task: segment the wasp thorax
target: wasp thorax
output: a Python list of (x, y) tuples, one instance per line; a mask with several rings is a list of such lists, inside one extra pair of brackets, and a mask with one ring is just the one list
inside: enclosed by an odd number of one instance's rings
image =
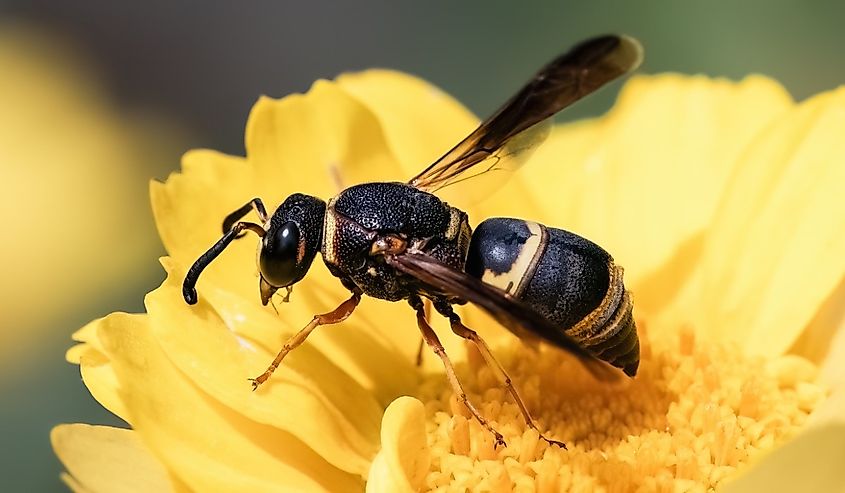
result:
[(318, 198), (301, 194), (294, 194), (287, 198), (277, 209), (267, 225), (267, 231), (259, 246), (258, 263), (262, 279), (262, 292), (266, 290), (265, 284), (275, 289), (293, 285), (304, 277), (320, 247), (326, 204)]

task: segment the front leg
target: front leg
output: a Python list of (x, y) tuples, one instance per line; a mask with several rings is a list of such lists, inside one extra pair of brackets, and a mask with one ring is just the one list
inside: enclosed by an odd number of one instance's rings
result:
[(339, 323), (348, 318), (352, 313), (359, 303), (362, 295), (361, 291), (356, 289), (352, 291), (352, 296), (347, 300), (342, 303), (334, 310), (328, 313), (315, 315), (309, 324), (288, 339), (276, 357), (264, 373), (255, 378), (250, 379), (255, 390), (268, 379), (279, 366), (288, 353), (303, 343), (310, 333), (319, 326)]

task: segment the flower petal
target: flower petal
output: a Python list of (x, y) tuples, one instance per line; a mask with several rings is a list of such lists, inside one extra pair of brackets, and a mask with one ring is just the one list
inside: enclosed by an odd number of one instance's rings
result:
[(102, 492), (160, 492), (173, 491), (166, 469), (154, 457), (138, 438), (137, 434), (130, 430), (104, 426), (93, 426), (82, 424), (57, 425), (50, 433), (51, 443), (57, 455), (69, 472), (74, 484), (84, 491), (95, 493)]
[(759, 354), (781, 354), (793, 344), (845, 276), (845, 208), (842, 201), (842, 185), (845, 181), (845, 139), (845, 88), (811, 98), (782, 117), (745, 151), (714, 219), (698, 268), (699, 279), (686, 289), (684, 301), (677, 304), (680, 310), (715, 337), (740, 341), (749, 352)]
[(373, 461), (367, 483), (366, 492), (406, 492), (419, 491), (423, 484), (431, 459), (425, 431), (425, 413), (423, 405), (419, 400), (408, 396), (398, 398), (386, 410), (383, 419), (381, 433), (382, 449)]
[[(240, 338), (226, 327), (214, 312), (212, 306), (202, 302), (191, 308), (180, 297), (181, 271), (172, 269), (165, 283), (147, 296), (146, 303), (154, 335), (171, 362), (178, 368), (198, 387), (228, 407), (235, 409), (245, 417), (289, 432), (311, 447), (330, 463), (345, 471), (365, 475), (370, 459), (377, 449), (379, 421), (383, 411), (370, 393), (317, 351), (315, 345), (307, 343), (292, 351), (274, 377), (257, 392), (253, 392), (246, 377), (256, 376), (264, 371), (284, 342), (277, 318), (252, 305), (244, 304), (238, 316), (243, 320), (238, 326), (240, 331), (252, 325), (251, 333), (262, 338), (255, 340)], [(268, 338), (272, 346), (266, 347)]]
[[(82, 379), (92, 396), (105, 408), (128, 423), (131, 423), (128, 412), (118, 393), (119, 383), (103, 346), (97, 335), (98, 328), (106, 322), (107, 317), (91, 321), (72, 335), (73, 340), (81, 342), (68, 350), (65, 357), (69, 362), (79, 365)], [(129, 315), (136, 317), (144, 317), (144, 315)]]
[(119, 382), (112, 366), (107, 356), (91, 347), (80, 356), (80, 371), (84, 383), (95, 399), (105, 408), (128, 423), (132, 422), (128, 411), (119, 393)]
[[(220, 238), (223, 218), (256, 196), (253, 184), (255, 180), (253, 170), (244, 159), (206, 150), (186, 152), (182, 161), (183, 172), (171, 174), (166, 183), (150, 182), (151, 202), (159, 234), (168, 253), (182, 264), (190, 265)], [(246, 239), (232, 243), (222, 255), (204, 272), (199, 284), (201, 290), (203, 282), (218, 282), (248, 299), (257, 296), (257, 280), (255, 275), (255, 241)]]
[(824, 401), (813, 411), (808, 421), (808, 427), (817, 427), (826, 425), (830, 423), (845, 423), (845, 386), (841, 384), (834, 388)]
[(772, 493), (804, 491), (809, 492), (838, 492), (845, 491), (845, 475), (842, 471), (842, 459), (845, 455), (845, 424), (840, 423), (813, 429), (801, 435), (764, 458), (733, 481), (721, 488), (722, 493), (768, 492)]
[(80, 483), (72, 476), (64, 472), (60, 474), (60, 478), (63, 483), (74, 493), (94, 493), (94, 492), (86, 488)]
[(627, 284), (634, 289), (639, 308), (651, 311), (670, 300), (678, 284), (690, 270), (698, 250), (691, 244), (710, 222), (726, 182), (734, 168), (737, 157), (755, 136), (792, 104), (788, 95), (776, 82), (760, 77), (750, 77), (740, 82), (674, 75), (634, 77), (624, 86), (617, 103), (608, 115), (597, 121), (567, 125), (554, 132), (547, 143), (539, 150), (523, 173), (544, 213), (539, 219), (581, 234), (606, 248), (626, 270)]
[(99, 324), (99, 320), (95, 320), (90, 322), (72, 334), (72, 340), (82, 343), (72, 347), (66, 356), (68, 362), (79, 364), (79, 355), (83, 352), (86, 347), (91, 347), (100, 353), (105, 352), (97, 336), (97, 328)]
[(831, 390), (830, 396), (811, 414), (811, 421), (813, 425), (823, 424), (832, 421), (845, 421), (845, 279), (843, 279), (816, 315), (808, 328), (801, 335), (789, 352), (801, 355), (820, 364), (820, 376), (822, 381), (828, 385)]
[[(403, 174), (399, 179), (405, 181), (416, 175), (472, 131), (478, 124), (478, 119), (456, 100), (435, 86), (414, 76), (391, 70), (375, 69), (361, 72), (344, 74), (336, 79), (338, 85), (365, 105), (377, 116), (388, 143), (401, 166)], [(378, 182), (386, 178), (375, 177)]]
[(343, 188), (360, 182), (397, 180), (402, 178), (397, 162), (390, 151), (378, 120), (370, 110), (332, 82), (317, 80), (306, 95), (296, 94), (277, 100), (264, 97), (259, 100), (251, 112), (246, 131), (246, 146), (248, 159), (255, 168), (257, 184), (268, 200), (280, 200), (290, 193), (299, 192), (325, 198), (333, 196)]
[[(809, 325), (790, 349), (790, 353), (799, 354), (815, 362), (821, 366), (821, 373), (826, 383), (832, 387), (840, 387), (845, 388), (845, 276), (823, 304)], [(842, 409), (845, 414), (845, 405)]]
[(322, 490), (343, 491), (360, 487), (360, 480), (329, 465), (325, 460), (288, 433), (248, 419), (237, 410), (222, 405), (194, 385), (172, 364), (156, 341), (147, 318), (117, 314), (107, 318), (98, 331), (120, 382), (120, 393), (133, 419), (133, 426), (145, 443), (166, 465), (179, 478), (192, 489), (200, 491), (281, 491)]
[(82, 355), (91, 347), (87, 344), (83, 343), (72, 346), (66, 351), (65, 358), (67, 362), (74, 364), (79, 364)]

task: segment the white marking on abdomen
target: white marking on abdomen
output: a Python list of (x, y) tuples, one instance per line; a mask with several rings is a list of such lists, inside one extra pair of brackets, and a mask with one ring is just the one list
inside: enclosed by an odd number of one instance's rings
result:
[(545, 249), (547, 241), (547, 235), (542, 225), (534, 222), (524, 221), (530, 235), (522, 247), (516, 259), (507, 272), (497, 273), (485, 268), (481, 281), (497, 287), (517, 298), (524, 288), (524, 284), (532, 277), (541, 256)]

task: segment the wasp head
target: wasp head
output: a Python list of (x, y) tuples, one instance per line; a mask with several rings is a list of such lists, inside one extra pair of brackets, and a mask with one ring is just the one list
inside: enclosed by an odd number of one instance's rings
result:
[[(288, 288), (303, 278), (320, 248), (326, 204), (318, 198), (301, 194), (295, 194), (288, 197), (268, 219), (261, 199), (254, 199), (228, 216), (223, 223), (224, 236), (207, 251), (199, 257), (189, 269), (184, 280), (182, 291), (185, 301), (192, 305), (198, 302), (196, 284), (203, 270), (222, 253), (232, 242), (249, 230), (261, 238), (258, 250), (258, 264), (261, 276), (260, 285), (262, 303), (266, 305), (274, 293), (280, 288)], [(254, 208), (264, 223), (263, 225), (251, 222), (237, 221)]]
[(258, 264), (261, 276), (260, 287), (262, 304), (266, 305), (271, 297), (278, 289), (291, 286), (302, 279), (306, 274), (321, 245), (326, 203), (318, 198), (302, 194), (292, 194), (279, 206), (265, 226), (266, 232), (263, 236), (258, 249)]

